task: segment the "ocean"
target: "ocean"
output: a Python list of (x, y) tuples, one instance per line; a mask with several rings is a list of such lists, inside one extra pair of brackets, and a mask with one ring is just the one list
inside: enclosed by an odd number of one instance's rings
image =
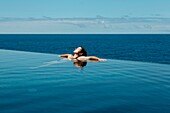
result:
[(79, 46), (83, 46), (87, 51), (88, 55), (92, 55), (108, 59), (113, 59), (126, 60), (135, 61), (148, 62), (157, 63), (170, 64), (170, 35), (168, 34), (125, 34), (121, 35), (117, 34), (68, 34), (48, 35), (48, 34), (29, 35), (25, 34), (21, 35), (13, 34), (9, 35), (7, 34), (5, 35), (0, 35), (0, 49), (16, 50), (25, 51), (35, 52), (46, 53), (59, 54), (68, 53), (72, 53), (72, 52), (75, 48)]
[[(170, 35), (0, 35), (0, 109), (0, 113), (170, 113), (170, 55), (169, 57)], [(78, 46), (82, 46), (87, 49), (88, 55), (93, 55), (107, 59), (107, 62), (92, 62), (80, 63), (61, 58), (57, 55), (65, 53), (71, 53)]]

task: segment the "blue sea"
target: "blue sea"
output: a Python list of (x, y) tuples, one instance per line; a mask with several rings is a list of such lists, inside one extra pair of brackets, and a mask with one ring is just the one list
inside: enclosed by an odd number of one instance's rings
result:
[(150, 62), (159, 63), (170, 64), (170, 35), (168, 34), (135, 34), (121, 35), (117, 34), (117, 35), (96, 34), (92, 35), (86, 34), (80, 34), (74, 35), (76, 34), (69, 35), (71, 34), (63, 35), (46, 35), (42, 34), (44, 35), (0, 35), (0, 49), (18, 50), (23, 51), (37, 52), (44, 53), (60, 54), (67, 53), (72, 53), (72, 52), (75, 48), (79, 46), (83, 46), (87, 51), (88, 55), (92, 55), (108, 59), (113, 59), (128, 60), (135, 61)]
[[(170, 43), (170, 35), (0, 35), (0, 109), (0, 113), (170, 113)], [(77, 46), (82, 46), (87, 50), (88, 54), (108, 59), (106, 62), (87, 62), (80, 68), (76, 62), (61, 58), (57, 55), (64, 53), (71, 53)]]

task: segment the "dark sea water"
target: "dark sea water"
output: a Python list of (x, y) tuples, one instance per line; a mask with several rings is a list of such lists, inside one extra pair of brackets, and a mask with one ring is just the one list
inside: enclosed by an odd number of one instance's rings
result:
[(46, 53), (60, 54), (65, 53), (72, 53), (75, 47), (82, 46), (87, 50), (88, 54), (88, 55), (92, 55), (108, 59), (118, 59), (135, 61), (150, 62), (159, 63), (170, 64), (170, 35), (161, 34), (149, 35), (142, 35), (138, 34), (134, 35), (88, 35), (83, 34), (79, 35), (0, 35), (0, 49), (18, 50), (23, 51), (39, 52)]

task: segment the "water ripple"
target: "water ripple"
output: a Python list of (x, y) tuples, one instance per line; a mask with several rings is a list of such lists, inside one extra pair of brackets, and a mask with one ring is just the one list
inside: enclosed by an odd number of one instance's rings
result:
[(6, 113), (33, 112), (48, 112), (53, 113), (57, 112), (66, 113), (69, 111), (73, 113), (76, 112), (97, 112), (102, 111), (104, 112), (110, 110), (110, 112), (114, 111), (123, 112), (125, 111), (118, 108), (129, 110), (125, 113), (131, 113), (131, 111), (139, 111), (147, 113), (152, 112), (156, 113), (160, 113), (163, 111), (170, 112), (169, 105), (170, 107), (170, 74), (169, 65), (149, 63), (138, 62), (117, 60), (107, 60), (107, 62), (102, 62), (96, 63), (92, 62), (88, 62), (87, 66), (81, 71), (73, 66), (73, 62), (66, 60), (61, 59), (56, 55), (52, 55), (36, 53), (19, 52), (15, 51), (0, 50), (1, 54), (0, 59), (5, 59), (0, 62), (0, 106), (1, 112)]

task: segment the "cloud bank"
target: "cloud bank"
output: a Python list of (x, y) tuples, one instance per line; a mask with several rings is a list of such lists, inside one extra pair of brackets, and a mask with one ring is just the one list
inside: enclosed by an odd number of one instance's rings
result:
[(131, 17), (127, 16), (116, 18), (110, 18), (106, 17), (98, 16), (94, 18), (55, 18), (43, 16), (44, 17), (38, 18), (32, 18), (34, 17), (26, 18), (22, 18), (2, 17), (0, 19), (0, 33), (3, 34), (119, 34), (126, 34), (130, 33), (134, 34), (139, 33), (143, 34), (145, 33), (149, 34), (156, 33), (162, 33), (169, 34), (170, 32), (170, 18), (152, 17)]

